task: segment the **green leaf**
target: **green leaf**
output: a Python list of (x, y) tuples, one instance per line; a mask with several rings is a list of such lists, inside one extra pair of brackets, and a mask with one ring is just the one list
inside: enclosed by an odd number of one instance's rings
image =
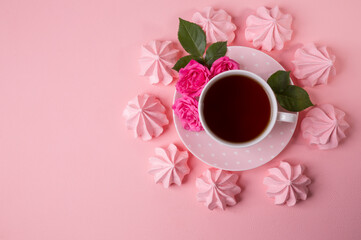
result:
[(225, 56), (225, 55), (227, 51), (227, 42), (216, 42), (209, 46), (209, 47), (206, 52), (205, 61), (206, 65), (209, 67), (211, 67), (214, 61), (221, 57)]
[(195, 59), (197, 58), (191, 55), (187, 55), (189, 56), (185, 56), (181, 58), (180, 58), (174, 66), (173, 69), (177, 71), (178, 71), (182, 68), (183, 68), (193, 59), (197, 60)]
[(281, 93), (287, 89), (287, 88), (290, 84), (290, 72), (288, 71), (277, 71), (268, 78), (267, 82), (272, 89), (275, 93)]
[(281, 106), (287, 110), (295, 112), (298, 112), (303, 110), (311, 106), (313, 106), (313, 104), (310, 99), (308, 93), (303, 89), (297, 86), (292, 85), (288, 85), (282, 92), (278, 93), (276, 93), (276, 96), (277, 100)]
[(204, 32), (201, 27), (194, 23), (189, 22), (180, 18), (179, 19), (179, 24), (178, 37), (179, 41), (184, 49), (189, 53), (194, 56), (200, 57), (202, 58), (205, 50), (206, 44), (206, 36)]

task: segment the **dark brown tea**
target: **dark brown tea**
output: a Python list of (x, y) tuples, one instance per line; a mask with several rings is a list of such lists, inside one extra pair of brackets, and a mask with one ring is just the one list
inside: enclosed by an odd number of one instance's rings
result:
[(203, 115), (206, 123), (211, 131), (220, 138), (226, 141), (236, 143), (240, 143), (249, 141), (259, 136), (265, 129), (270, 121), (271, 107), (269, 99), (263, 87), (255, 81), (248, 77), (244, 76), (233, 75), (222, 78), (212, 85), (210, 87), (204, 97)]

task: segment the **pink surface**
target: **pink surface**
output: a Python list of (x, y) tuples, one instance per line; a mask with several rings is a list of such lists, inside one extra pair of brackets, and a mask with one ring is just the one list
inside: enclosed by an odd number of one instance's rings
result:
[[(360, 32), (356, 25), (361, 21), (359, 1), (312, 0), (246, 1), (185, 0), (176, 7), (169, 7), (169, 1), (127, 1), (57, 1), (33, 0), (29, 1), (0, 1), (0, 201), (0, 240), (121, 239), (308, 239), (360, 239), (361, 205), (361, 147), (360, 55)], [(329, 103), (346, 112), (346, 120), (351, 126), (348, 136), (336, 149), (321, 151), (307, 145), (297, 128), (293, 140), (277, 158), (261, 167), (240, 174), (240, 203), (223, 211), (210, 211), (196, 201), (195, 179), (208, 167), (193, 157), (189, 161), (191, 172), (180, 187), (176, 186), (166, 189), (154, 183), (152, 176), (147, 173), (149, 157), (153, 155), (154, 148), (174, 142), (184, 151), (172, 122), (161, 136), (149, 142), (133, 138), (132, 132), (126, 129), (122, 113), (128, 100), (140, 93), (156, 94), (166, 106), (170, 119), (174, 82), (169, 86), (150, 86), (148, 79), (138, 76), (139, 68), (140, 46), (153, 39), (176, 40), (178, 17), (190, 19), (193, 13), (208, 5), (224, 9), (232, 16), (237, 27), (234, 45), (252, 46), (244, 38), (245, 19), (264, 3), (272, 7), (276, 3), (293, 17), (293, 39), (287, 43), (282, 51), (274, 51), (270, 54), (289, 70), (292, 66), (291, 59), (295, 50), (303, 44), (312, 42), (328, 46), (336, 56), (337, 75), (331, 78), (327, 86), (317, 86), (308, 90), (314, 103)], [(279, 165), (280, 160), (286, 160), (293, 164), (303, 163), (307, 168), (305, 173), (312, 181), (309, 198), (293, 207), (277, 206), (266, 195), (266, 188), (262, 182), (269, 168)]]

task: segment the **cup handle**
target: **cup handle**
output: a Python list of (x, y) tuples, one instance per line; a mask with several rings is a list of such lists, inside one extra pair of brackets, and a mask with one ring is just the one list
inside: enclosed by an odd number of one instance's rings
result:
[(282, 112), (278, 112), (277, 117), (277, 121), (288, 122), (292, 123), (295, 122), (296, 122), (297, 118), (297, 114), (291, 113)]

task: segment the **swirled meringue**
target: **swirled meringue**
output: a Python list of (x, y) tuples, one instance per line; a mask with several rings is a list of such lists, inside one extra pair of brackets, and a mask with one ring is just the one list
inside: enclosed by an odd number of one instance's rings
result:
[(317, 48), (314, 44), (310, 44), (310, 45), (297, 49), (295, 53), (293, 63), (295, 68), (293, 72), (296, 78), (300, 79), (300, 82), (305, 86), (313, 86), (323, 84), (327, 84), (329, 76), (336, 75), (336, 70), (334, 64), (336, 57), (328, 52), (326, 47), (324, 46)]
[(264, 184), (268, 186), (267, 192), (266, 192), (268, 196), (275, 199), (274, 204), (283, 204), (285, 203), (289, 206), (294, 206), (298, 200), (306, 200), (308, 192), (308, 185), (312, 182), (307, 176), (303, 175), (304, 169), (302, 165), (291, 166), (289, 163), (281, 161), (279, 168), (273, 168), (267, 169), (270, 175), (264, 179)]
[(217, 207), (223, 210), (228, 206), (234, 206), (237, 202), (234, 196), (241, 192), (241, 189), (236, 183), (238, 179), (238, 176), (229, 172), (218, 169), (211, 168), (213, 169), (207, 169), (201, 176), (196, 179), (196, 186), (198, 190), (197, 198), (199, 202), (204, 202), (204, 205), (208, 207), (211, 211), (212, 210)]
[(275, 47), (278, 51), (284, 47), (284, 42), (291, 39), (292, 33), (291, 26), (292, 20), (292, 16), (288, 14), (284, 14), (280, 11), (278, 5), (271, 9), (270, 9), (263, 6), (258, 8), (255, 15), (251, 15), (247, 18), (246, 23), (245, 36), (247, 41), (252, 41), (254, 46), (257, 48), (262, 48), (263, 50), (270, 51)]
[(164, 85), (167, 85), (171, 83), (176, 75), (176, 72), (172, 68), (176, 62), (180, 51), (174, 48), (171, 41), (162, 41), (154, 40), (143, 46), (142, 45), (141, 56), (139, 60), (141, 70), (140, 74), (149, 78), (151, 84), (156, 84), (160, 82)]
[(302, 132), (304, 138), (308, 140), (310, 144), (315, 144), (318, 148), (323, 150), (328, 149), (336, 148), (341, 140), (346, 137), (345, 132), (346, 129), (349, 128), (349, 124), (344, 120), (345, 114), (344, 112), (336, 108), (330, 104), (325, 104), (312, 108), (306, 115), (301, 124), (301, 128)]
[(200, 25), (206, 34), (207, 43), (214, 43), (220, 41), (226, 41), (230, 44), (234, 39), (235, 35), (234, 32), (236, 29), (236, 25), (231, 22), (232, 17), (228, 13), (221, 9), (219, 10), (215, 10), (211, 7), (205, 7), (202, 12), (197, 12), (193, 14), (192, 21), (197, 24)]
[(126, 118), (126, 124), (128, 129), (133, 130), (135, 137), (139, 137), (146, 141), (159, 136), (163, 131), (163, 126), (167, 125), (169, 122), (165, 113), (165, 108), (162, 104), (156, 97), (146, 94), (142, 95), (138, 95), (133, 99), (129, 101), (122, 115)]
[(163, 186), (167, 189), (171, 184), (175, 184), (180, 186), (185, 175), (189, 174), (190, 170), (187, 164), (188, 156), (188, 151), (179, 151), (174, 144), (170, 144), (167, 148), (156, 148), (155, 151), (156, 156), (149, 159), (151, 165), (151, 169), (147, 172), (154, 176), (155, 183), (162, 182)]

